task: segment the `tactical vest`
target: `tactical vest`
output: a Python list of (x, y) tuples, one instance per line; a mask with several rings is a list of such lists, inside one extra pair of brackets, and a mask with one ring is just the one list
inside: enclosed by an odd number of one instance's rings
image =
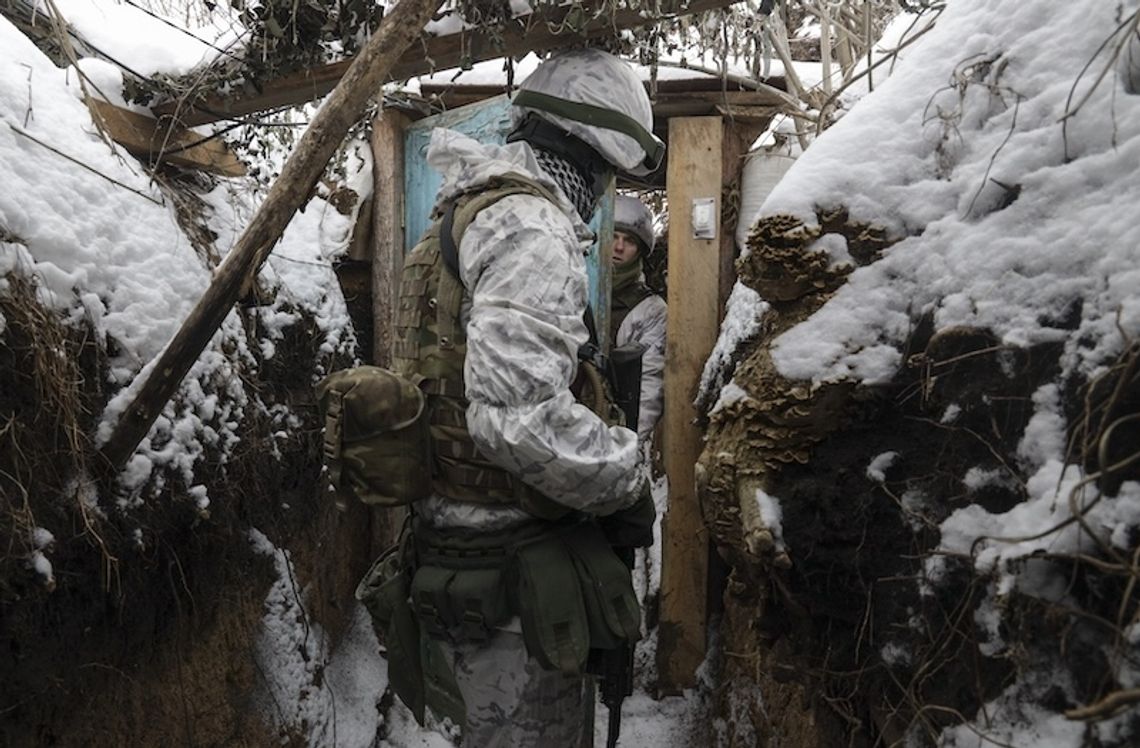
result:
[(481, 504), (518, 506), (538, 518), (555, 519), (569, 511), (521, 481), (515, 475), (494, 465), (479, 452), (468, 430), (466, 419), (467, 402), (463, 377), (466, 343), (465, 328), (460, 314), (465, 290), (457, 273), (448, 268), (440, 237), (449, 228), (454, 247), (459, 247), (464, 231), (478, 213), (507, 196), (525, 194), (555, 201), (553, 194), (536, 182), (520, 175), (509, 175), (456, 198), (406, 257), (400, 287), (393, 361), (393, 370), (418, 383), (427, 397), (429, 430), (433, 460), (433, 491), (440, 496)]

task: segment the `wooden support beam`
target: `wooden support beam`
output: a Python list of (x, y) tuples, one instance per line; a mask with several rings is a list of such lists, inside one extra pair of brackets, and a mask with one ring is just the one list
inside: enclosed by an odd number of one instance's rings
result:
[(168, 119), (163, 124), (155, 119), (92, 97), (89, 102), (93, 116), (99, 118), (110, 137), (132, 154), (151, 161), (164, 162), (205, 171), (227, 177), (243, 176), (247, 168), (226, 146), (220, 138), (214, 138), (172, 125)]
[[(398, 81), (500, 57), (518, 57), (535, 50), (547, 51), (581, 43), (589, 39), (614, 34), (617, 30), (642, 27), (668, 17), (675, 17), (729, 6), (740, 0), (678, 0), (673, 10), (648, 18), (643, 7), (611, 9), (605, 0), (586, 0), (582, 6), (545, 4), (533, 13), (513, 19), (502, 28), (469, 30), (437, 37), (422, 37), (419, 44), (410, 47), (390, 69), (386, 80)], [(321, 97), (333, 89), (352, 61), (347, 60), (263, 83), (258, 95), (229, 98), (213, 94), (195, 102), (167, 102), (153, 107), (156, 116), (176, 118), (183, 125), (190, 126), (308, 102)]]
[[(393, 344), (395, 339), (395, 321), (405, 248), (404, 151), (405, 130), (411, 122), (410, 118), (396, 110), (388, 109), (380, 112), (373, 122), (371, 141), (373, 160), (373, 239), (372, 243), (373, 365), (387, 367), (391, 365)], [(396, 542), (407, 512), (404, 507), (388, 509), (373, 508), (371, 516), (373, 550), (376, 555)]]
[(704, 526), (695, 486), (694, 469), (703, 444), (693, 403), (705, 362), (718, 335), (724, 228), (718, 225), (716, 239), (693, 238), (693, 200), (714, 198), (714, 216), (721, 216), (723, 120), (719, 117), (674, 118), (670, 120), (667, 177), (669, 216), (668, 264), (671, 276), (685, 282), (668, 284), (667, 353), (664, 383), (663, 456), (669, 484), (669, 503), (662, 525), (661, 617), (658, 650), (659, 686), (664, 693), (675, 693), (695, 685), (695, 672), (705, 658), (706, 643), (709, 536)]
[(372, 286), (374, 325), (374, 365), (390, 367), (392, 347), (395, 337), (394, 321), (405, 250), (404, 221), (404, 131), (411, 121), (406, 115), (391, 109), (381, 111), (373, 122), (371, 143), (373, 158), (373, 239)]
[(297, 210), (305, 201), (352, 124), (357, 121), (369, 100), (375, 95), (397, 59), (408, 48), (443, 0), (402, 0), (386, 16), (321, 109), (316, 113), (265, 199), (213, 277), (212, 282), (148, 374), (146, 379), (119, 419), (99, 454), (114, 469), (122, 469), (165, 405), (233, 307), (244, 284), (255, 276)]

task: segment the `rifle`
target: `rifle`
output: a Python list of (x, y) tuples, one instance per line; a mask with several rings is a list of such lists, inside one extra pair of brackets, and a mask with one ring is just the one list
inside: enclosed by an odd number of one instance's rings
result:
[[(616, 748), (620, 734), (622, 702), (633, 693), (634, 645), (627, 640), (621, 640), (613, 649), (592, 649), (589, 654), (586, 671), (599, 677), (600, 700), (607, 707), (609, 714), (606, 747)], [(587, 344), (578, 356), (592, 358), (605, 376), (616, 405), (622, 410), (626, 426), (636, 433), (638, 429), (642, 359), (645, 349), (641, 344), (631, 343), (613, 349), (608, 357), (600, 355), (596, 345)], [(634, 566), (634, 547), (623, 546), (612, 549), (632, 573)], [(592, 314), (586, 323), (593, 337)]]
[(625, 426), (638, 433), (642, 363), (645, 347), (637, 343), (628, 343), (612, 350), (607, 360), (606, 377), (610, 385), (616, 403), (621, 409), (625, 417)]

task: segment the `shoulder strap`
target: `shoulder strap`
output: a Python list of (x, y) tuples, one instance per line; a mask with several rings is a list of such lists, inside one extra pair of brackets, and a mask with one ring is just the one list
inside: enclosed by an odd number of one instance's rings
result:
[(456, 278), (460, 277), (458, 258), (458, 246), (453, 234), (454, 222), (454, 216), (456, 208), (456, 200), (450, 200), (446, 205), (441, 221), (441, 227), (439, 239), (440, 243), (440, 254), (446, 268)]
[[(526, 194), (544, 198), (554, 202), (555, 198), (547, 189), (537, 182), (521, 176), (510, 176), (484, 190), (463, 194), (447, 202), (441, 218), (440, 235), (440, 254), (445, 266), (456, 278), (460, 277), (458, 252), (458, 246), (466, 229), (478, 213), (508, 196)], [(456, 213), (463, 202), (458, 228), (456, 232)]]

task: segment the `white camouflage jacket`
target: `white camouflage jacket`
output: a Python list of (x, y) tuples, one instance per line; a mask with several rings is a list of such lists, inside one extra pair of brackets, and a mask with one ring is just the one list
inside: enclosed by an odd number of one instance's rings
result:
[(638, 423), (638, 436), (643, 441), (648, 441), (661, 415), (663, 407), (663, 377), (665, 360), (666, 330), (666, 302), (656, 293), (645, 298), (627, 314), (616, 331), (614, 347), (636, 342), (645, 348), (642, 358)]
[[(468, 337), (464, 372), (468, 430), (483, 455), (562, 505), (595, 514), (607, 514), (629, 505), (638, 495), (643, 475), (636, 434), (625, 428), (609, 427), (588, 408), (577, 403), (569, 389), (577, 368), (577, 349), (589, 338), (583, 319), (588, 294), (584, 254), (594, 237), (555, 183), (541, 170), (529, 145), (487, 146), (455, 131), (435, 129), (427, 154), (428, 164), (445, 175), (436, 205), (510, 172), (542, 183), (560, 199), (558, 204), (530, 195), (509, 195), (479, 213), (465, 231), (459, 246), (460, 276), (466, 290), (463, 319)], [(419, 514), (438, 527), (504, 528), (530, 518), (521, 509), (467, 503), (433, 496), (420, 505)]]

